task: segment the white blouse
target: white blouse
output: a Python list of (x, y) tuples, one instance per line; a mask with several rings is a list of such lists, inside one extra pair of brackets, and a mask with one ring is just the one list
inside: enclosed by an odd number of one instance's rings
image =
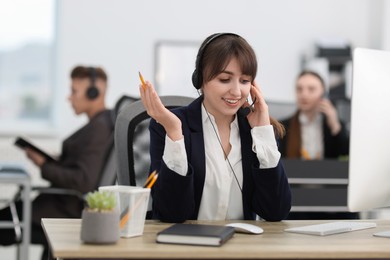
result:
[(321, 114), (318, 114), (314, 119), (310, 121), (308, 117), (301, 113), (299, 116), (299, 120), (301, 127), (301, 138), (302, 142), (301, 146), (302, 152), (302, 159), (310, 160), (311, 159), (323, 159), (324, 155), (324, 150), (323, 133), (322, 122), (323, 118)]

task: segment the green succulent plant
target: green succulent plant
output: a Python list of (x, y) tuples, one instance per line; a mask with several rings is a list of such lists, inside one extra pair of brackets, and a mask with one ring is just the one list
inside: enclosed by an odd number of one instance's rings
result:
[(114, 209), (116, 205), (116, 200), (115, 196), (112, 192), (102, 191), (96, 191), (92, 192), (89, 192), (86, 197), (86, 201), (89, 209), (91, 210), (98, 211), (110, 211)]

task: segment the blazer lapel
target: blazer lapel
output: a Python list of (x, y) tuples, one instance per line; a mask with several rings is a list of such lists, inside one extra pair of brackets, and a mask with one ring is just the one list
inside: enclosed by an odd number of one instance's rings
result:
[(205, 179), (205, 172), (206, 168), (205, 157), (205, 151), (203, 133), (203, 128), (201, 112), (201, 107), (203, 99), (203, 96), (201, 96), (188, 106), (188, 122), (190, 133), (190, 158), (189, 158), (194, 171), (195, 198), (195, 202), (197, 211), (194, 214), (193, 218), (196, 219), (200, 205)]
[(252, 150), (252, 145), (251, 128), (246, 118), (238, 115), (238, 119), (241, 143), (242, 162), (243, 176), (243, 185), (242, 189), (243, 195), (243, 201), (244, 219), (253, 219), (252, 212), (248, 211), (251, 207), (251, 202), (249, 198), (251, 197), (251, 193), (253, 189), (253, 180), (251, 175), (252, 173), (252, 167), (259, 167), (258, 165), (256, 166), (253, 165), (257, 160), (256, 154)]

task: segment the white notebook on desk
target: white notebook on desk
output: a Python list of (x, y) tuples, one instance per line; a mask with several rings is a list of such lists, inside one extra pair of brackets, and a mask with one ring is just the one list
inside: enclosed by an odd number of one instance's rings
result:
[(290, 228), (284, 230), (287, 232), (298, 233), (302, 234), (317, 235), (322, 236), (341, 233), (354, 231), (359, 230), (376, 227), (376, 223), (370, 222), (363, 222), (343, 221), (339, 221), (337, 222), (333, 222), (321, 224), (312, 225)]

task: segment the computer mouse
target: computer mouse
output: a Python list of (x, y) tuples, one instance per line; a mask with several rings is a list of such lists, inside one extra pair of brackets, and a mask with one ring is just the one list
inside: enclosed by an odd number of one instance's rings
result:
[(230, 224), (226, 224), (226, 226), (234, 227), (236, 232), (240, 233), (253, 234), (261, 234), (263, 233), (263, 229), (260, 227), (252, 224), (244, 223), (228, 223)]

